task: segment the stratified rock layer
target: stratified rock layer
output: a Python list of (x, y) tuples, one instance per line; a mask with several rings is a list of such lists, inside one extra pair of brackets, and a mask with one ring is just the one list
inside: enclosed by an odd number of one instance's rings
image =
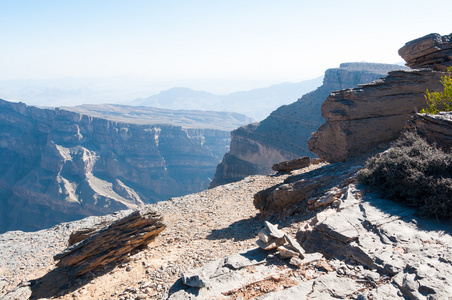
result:
[(443, 89), (439, 79), (444, 73), (425, 69), (406, 71), (393, 71), (386, 77), (371, 83), (352, 89), (340, 90), (331, 94), (322, 105), (322, 114), (327, 120), (310, 139), (308, 143), (309, 149), (321, 158), (331, 162), (345, 161), (349, 157), (357, 156), (373, 149), (380, 144), (388, 142), (397, 138), (404, 127), (406, 122), (413, 114), (426, 106), (424, 94), (426, 89), (434, 91)]
[(412, 68), (428, 68), (439, 71), (445, 71), (447, 67), (452, 66), (452, 34), (443, 36), (433, 33), (406, 43), (405, 46), (400, 49), (398, 53), (407, 63), (406, 65)]
[[(88, 229), (93, 231), (93, 234), (82, 241), (65, 250), (64, 252), (55, 256), (58, 267), (70, 267), (74, 275), (79, 276), (83, 275), (97, 268), (105, 266), (111, 263), (118, 264), (130, 254), (133, 249), (143, 247), (150, 243), (166, 226), (161, 215), (151, 208), (147, 207), (136, 211), (125, 217), (114, 222), (107, 226), (104, 224), (100, 224), (96, 227)], [(85, 236), (86, 230), (82, 230)], [(75, 235), (80, 234), (76, 231)]]
[(326, 121), (310, 139), (308, 143), (309, 149), (323, 159), (332, 162), (344, 161), (351, 157), (356, 156), (374, 149), (377, 145), (391, 141), (397, 138), (412, 115), (423, 108), (427, 107), (424, 95), (427, 89), (431, 91), (444, 91), (440, 80), (448, 66), (452, 65), (452, 49), (451, 36), (441, 36), (437, 34), (431, 34), (407, 43), (404, 47), (399, 50), (399, 54), (407, 61), (407, 65), (411, 67), (429, 67), (407, 71), (398, 71), (390, 72), (388, 76), (372, 83), (352, 89), (338, 91), (331, 94), (322, 105), (322, 114)]
[(451, 151), (452, 143), (452, 112), (441, 112), (437, 115), (425, 114), (415, 114), (406, 124), (406, 131), (413, 132), (422, 137), (430, 144), (434, 144), (448, 152)]
[[(201, 190), (207, 187), (222, 156), (226, 151), (230, 140), (228, 130), (197, 128), (154, 123), (148, 124), (133, 124), (114, 121), (60, 109), (43, 109), (0, 100), (0, 232), (11, 230), (35, 230), (51, 226), (61, 222), (79, 219), (85, 216), (107, 214), (121, 209), (134, 208), (150, 203)], [(227, 114), (225, 123), (229, 123), (231, 116)]]
[(365, 63), (343, 63), (339, 68), (329, 69), (325, 73), (323, 85), (314, 91), (305, 95), (295, 102), (289, 105), (281, 106), (262, 122), (243, 126), (233, 131), (230, 150), (224, 157), (222, 162), (218, 167), (210, 187), (240, 180), (249, 175), (258, 174), (271, 174), (273, 164), (283, 161), (292, 160), (302, 156), (315, 156), (308, 150), (307, 142), (311, 135), (324, 121), (321, 115), (320, 107), (325, 98), (333, 91), (353, 87), (359, 84), (370, 82), (384, 76), (390, 71), (404, 68), (396, 65)]

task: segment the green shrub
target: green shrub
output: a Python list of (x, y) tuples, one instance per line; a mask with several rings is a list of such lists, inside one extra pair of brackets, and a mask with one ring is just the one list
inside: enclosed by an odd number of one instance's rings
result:
[(427, 101), (428, 107), (427, 109), (423, 109), (419, 112), (424, 113), (438, 114), (441, 111), (452, 111), (452, 79), (451, 75), (452, 71), (452, 66), (447, 69), (447, 74), (441, 77), (441, 82), (444, 88), (444, 92), (430, 92), (427, 88), (425, 97)]
[(358, 173), (358, 180), (363, 184), (368, 185), (377, 189), (387, 198), (395, 201), (404, 203), (419, 208), (422, 215), (429, 216), (434, 216), (440, 219), (448, 218), (452, 218), (452, 155), (444, 152), (434, 146), (428, 144), (425, 140), (414, 134), (409, 133), (404, 135), (393, 144), (390, 149), (381, 154), (371, 158), (367, 161), (365, 167)]

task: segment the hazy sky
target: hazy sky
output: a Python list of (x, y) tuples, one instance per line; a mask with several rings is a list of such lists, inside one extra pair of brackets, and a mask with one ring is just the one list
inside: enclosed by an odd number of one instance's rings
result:
[(383, 0), (377, 1), (345, 1), (331, 0), (303, 1), (229, 0), (225, 1), (175, 0), (131, 0), (125, 1), (43, 0), (21, 1), (0, 0), (0, 80), (15, 79), (38, 79), (68, 77), (100, 77), (123, 76), (161, 82), (179, 80), (220, 79), (268, 83), (297, 82), (322, 75), (325, 69), (338, 66), (341, 62), (360, 61), (394, 63), (403, 61), (396, 52), (406, 42), (430, 33), (450, 34), (452, 30), (451, 22), (452, 1)]

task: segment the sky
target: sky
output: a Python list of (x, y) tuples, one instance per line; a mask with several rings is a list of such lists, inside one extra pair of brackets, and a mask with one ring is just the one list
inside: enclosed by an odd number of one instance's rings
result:
[(183, 0), (131, 0), (125, 1), (105, 0), (38, 0), (0, 0), (0, 81), (25, 79), (40, 80), (68, 78), (94, 78), (125, 83), (140, 82), (146, 85), (164, 88), (176, 84), (218, 93), (225, 93), (247, 88), (255, 88), (283, 82), (297, 82), (321, 76), (327, 68), (338, 67), (340, 63), (356, 61), (399, 63), (403, 61), (396, 52), (407, 42), (430, 33), (450, 34), (452, 30), (451, 21), (452, 1), (383, 0), (377, 1), (328, 0), (306, 1), (231, 0), (225, 1)]

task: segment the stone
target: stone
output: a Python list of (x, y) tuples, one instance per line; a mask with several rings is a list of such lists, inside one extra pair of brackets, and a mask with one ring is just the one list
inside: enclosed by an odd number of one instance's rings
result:
[[(352, 167), (346, 164), (336, 163), (338, 164), (327, 165), (321, 168), (308, 172), (302, 174), (289, 177), (283, 183), (261, 191), (255, 194), (253, 203), (263, 216), (267, 216), (275, 214), (284, 215), (305, 211), (308, 206), (308, 200), (312, 203), (318, 202), (317, 208), (323, 207), (330, 204), (342, 195), (343, 191), (338, 188), (338, 186), (344, 185), (353, 180), (358, 170), (357, 166)], [(321, 199), (332, 199), (333, 201), (324, 201)]]
[(298, 253), (295, 251), (286, 246), (282, 245), (284, 246), (280, 246), (276, 249), (279, 251), (279, 255), (283, 258), (291, 258), (295, 256), (299, 257), (299, 253)]
[(452, 146), (452, 112), (441, 112), (435, 115), (429, 114), (416, 114), (412, 116), (410, 120), (408, 120), (405, 126), (405, 131), (415, 133), (426, 140), (430, 144), (434, 144), (440, 148), (448, 152)]
[(31, 282), (23, 282), (15, 288), (7, 293), (0, 298), (3, 300), (29, 300), (32, 295), (32, 293)]
[(286, 244), (285, 233), (280, 230), (274, 225), (267, 221), (265, 221), (265, 227), (260, 230), (258, 234), (258, 238), (259, 238), (256, 242), (259, 247), (265, 250), (268, 250), (276, 248), (279, 246)]
[(272, 170), (273, 170), (279, 173), (287, 172), (308, 167), (311, 163), (311, 159), (309, 156), (305, 156), (300, 158), (288, 161), (285, 161), (277, 163), (272, 166)]
[[(57, 266), (61, 268), (70, 267), (74, 275), (81, 276), (99, 267), (112, 263), (119, 263), (126, 258), (129, 253), (134, 249), (143, 247), (153, 241), (158, 234), (166, 228), (162, 218), (153, 208), (146, 207), (131, 213), (127, 216), (114, 222), (107, 226), (99, 230), (93, 230), (94, 234), (80, 242), (68, 248), (64, 251), (53, 258), (57, 261)], [(100, 226), (105, 226), (101, 223)]]
[(401, 57), (408, 63), (405, 64), (411, 68), (428, 68), (439, 71), (446, 71), (447, 67), (452, 65), (451, 56), (452, 58), (452, 34), (442, 36), (436, 33), (432, 33), (423, 37), (416, 39), (405, 44), (398, 52)]
[(273, 112), (263, 121), (240, 127), (232, 132), (229, 152), (225, 154), (222, 161), (218, 166), (214, 177), (210, 185), (211, 188), (220, 185), (241, 180), (250, 175), (272, 173), (272, 166), (277, 163), (296, 159), (305, 156), (314, 157), (307, 146), (307, 141), (324, 121), (321, 114), (321, 105), (331, 92), (347, 88), (352, 88), (359, 84), (368, 83), (386, 75), (389, 71), (398, 70), (407, 68), (397, 65), (366, 63), (342, 63), (340, 67), (326, 70), (322, 86), (303, 96), (292, 104), (282, 106)]
[(392, 71), (386, 77), (368, 84), (364, 84), (356, 88), (333, 92), (328, 96), (322, 105), (322, 115), (326, 121), (308, 141), (309, 150), (315, 153), (321, 158), (329, 162), (339, 162), (376, 150), (380, 144), (389, 142), (399, 137), (407, 121), (418, 111), (427, 106), (424, 95), (426, 90), (435, 91), (442, 91), (442, 86), (439, 79), (445, 73), (428, 69), (405, 71)]

